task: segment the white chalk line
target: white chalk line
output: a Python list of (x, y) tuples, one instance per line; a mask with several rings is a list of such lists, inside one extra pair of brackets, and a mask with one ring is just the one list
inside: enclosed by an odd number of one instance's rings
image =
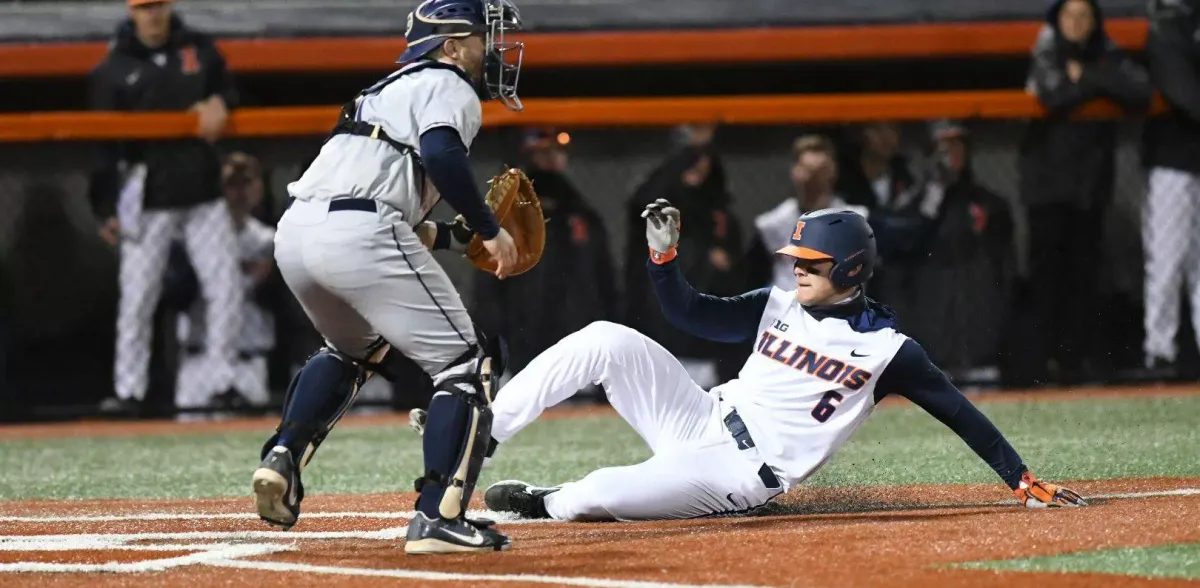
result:
[(111, 562), (100, 564), (83, 564), (40, 562), (23, 562), (0, 564), (0, 573), (96, 573), (100, 572), (115, 573), (133, 573), (156, 572), (184, 566), (232, 561), (237, 558), (267, 555), (289, 549), (287, 546), (266, 544), (211, 544), (193, 546), (201, 551), (182, 556), (125, 563)]
[(274, 531), (212, 531), (108, 534), (102, 533), (46, 535), (0, 536), (0, 551), (6, 550), (4, 546), (12, 543), (35, 542), (69, 542), (78, 540), (89, 541), (111, 541), (116, 544), (138, 541), (182, 541), (197, 540), (226, 541), (271, 540), (288, 541), (300, 539), (319, 540), (354, 539), (377, 540), (394, 540), (405, 536), (407, 526), (371, 531), (290, 532)]
[[(0, 516), (0, 523), (80, 523), (103, 522), (159, 521), (212, 520), (259, 520), (258, 514), (250, 512), (226, 513), (160, 513), (135, 513), (111, 515), (47, 516)], [(302, 513), (301, 520), (342, 519), (354, 519), (358, 518), (388, 520), (411, 520), (416, 511), (381, 511), (379, 512), (324, 512)], [(487, 518), (498, 522), (519, 524), (531, 521), (516, 518), (512, 513), (505, 513), (486, 510), (469, 510), (467, 516), (474, 518)]]
[(603, 588), (759, 588), (758, 586), (742, 585), (699, 585), (581, 577), (548, 576), (533, 574), (464, 574), (409, 570), (334, 567), (282, 562), (218, 560), (205, 563), (210, 566), (265, 571), (292, 572), (353, 576), (384, 577), (430, 581), (461, 582), (469, 581), (538, 583)]

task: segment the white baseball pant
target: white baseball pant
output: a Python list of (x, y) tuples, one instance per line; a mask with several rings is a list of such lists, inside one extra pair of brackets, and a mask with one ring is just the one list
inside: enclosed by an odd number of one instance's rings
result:
[(692, 381), (679, 361), (657, 343), (628, 327), (606, 322), (597, 322), (565, 338), (542, 353), (500, 390), (492, 406), (494, 417), (492, 435), (501, 444), (537, 418), (546, 408), (560, 403), (591, 382), (602, 385), (612, 406), (639, 434), (654, 454), (646, 461), (634, 465), (599, 469), (545, 497), (546, 509), (553, 519), (577, 521), (673, 519), (742, 512), (762, 506), (784, 491), (783, 487), (768, 488), (759, 472), (765, 466), (756, 448), (740, 449), (722, 419), (729, 408)]
[(1154, 357), (1174, 361), (1177, 354), (1175, 339), (1178, 331), (1180, 308), (1180, 288), (1185, 278), (1190, 298), (1194, 331), (1200, 335), (1200, 176), (1174, 169), (1152, 168), (1149, 177), (1149, 189), (1143, 215), (1142, 231), (1145, 269), (1144, 292), (1144, 324), (1145, 330), (1144, 351), (1148, 360)]
[(141, 211), (136, 238), (122, 238), (120, 249), (120, 291), (114, 373), (115, 393), (122, 399), (144, 399), (147, 391), (152, 338), (152, 319), (162, 293), (163, 277), (171, 243), (181, 230), (188, 256), (195, 270), (207, 311), (206, 358), (205, 380), (210, 388), (226, 390), (232, 381), (236, 352), (234, 344), (243, 300), (235, 234), (225, 200), (217, 200), (185, 208)]
[(275, 238), (275, 258), (283, 278), (314, 325), (332, 348), (360, 360), (380, 337), (434, 376), (465, 354), (476, 341), (473, 323), (450, 279), (398, 211), (380, 202), (376, 212), (349, 210), (328, 211), (329, 201), (295, 201), (280, 219)]

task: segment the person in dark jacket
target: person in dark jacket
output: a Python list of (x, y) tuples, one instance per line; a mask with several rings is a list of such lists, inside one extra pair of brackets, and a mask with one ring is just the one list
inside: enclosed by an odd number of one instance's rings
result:
[(849, 205), (867, 208), (867, 218), (875, 233), (879, 258), (875, 273), (867, 287), (877, 300), (892, 307), (902, 316), (918, 315), (916, 272), (927, 256), (935, 216), (943, 194), (942, 187), (928, 178), (917, 175), (909, 157), (900, 150), (900, 131), (896, 124), (889, 122), (875, 122), (851, 129), (849, 139), (840, 151), (839, 174), (835, 190)]
[(607, 231), (602, 218), (567, 176), (569, 134), (551, 129), (535, 129), (526, 131), (522, 145), (523, 167), (540, 199), (546, 219), (546, 239), (543, 256), (538, 264), (528, 272), (501, 280), (490, 274), (476, 271), (472, 315), (485, 332), (499, 334), (506, 343), (510, 360), (505, 371), (514, 374), (540, 353), (564, 337), (595, 321), (616, 319), (618, 305), (613, 258)]
[(1180, 317), (1180, 288), (1186, 279), (1194, 331), (1200, 336), (1200, 0), (1154, 0), (1150, 5), (1151, 24), (1146, 43), (1146, 56), (1151, 82), (1159, 91), (1168, 106), (1168, 114), (1147, 120), (1144, 129), (1142, 163), (1148, 169), (1149, 187), (1142, 220), (1143, 249), (1145, 258), (1144, 315), (1145, 338), (1143, 348), (1147, 368), (1172, 371), (1176, 368), (1177, 352), (1176, 339)]
[(1047, 111), (1046, 116), (1029, 123), (1019, 151), (1020, 196), (1028, 210), (1029, 230), (1030, 280), (1033, 286), (1034, 344), (1043, 346), (1039, 355), (1049, 362), (1046, 370), (1062, 370), (1067, 377), (1091, 364), (1091, 358), (1099, 351), (1090, 344), (1092, 328), (1100, 318), (1092, 305), (1100, 261), (1103, 219), (1114, 193), (1117, 122), (1073, 120), (1070, 115), (1090, 100), (1102, 98), (1112, 99), (1132, 115), (1146, 112), (1153, 94), (1145, 71), (1114, 45), (1105, 33), (1103, 18), (1098, 6), (1091, 0), (1057, 0), (1047, 11), (1047, 23), (1035, 43), (1028, 87)]
[(226, 388), (232, 383), (238, 318), (243, 298), (236, 259), (236, 238), (221, 188), (221, 160), (214, 145), (237, 98), (227, 66), (212, 39), (187, 27), (173, 11), (173, 2), (157, 0), (128, 0), (130, 18), (119, 25), (106, 58), (93, 70), (90, 80), (90, 107), (99, 111), (190, 111), (198, 114), (197, 136), (193, 138), (123, 142), (109, 145), (101, 168), (94, 174), (91, 190), (93, 205), (102, 224), (101, 235), (113, 245), (120, 244), (120, 294), (114, 379), (115, 396), (104, 401), (103, 409), (124, 412), (136, 409), (147, 393), (152, 318), (162, 292), (162, 279), (172, 238), (182, 231), (189, 259), (194, 264), (208, 311), (208, 368), (204, 371), (216, 388)]
[(997, 365), (1002, 332), (1009, 318), (1005, 311), (1010, 305), (1015, 269), (1014, 223), (1008, 202), (978, 182), (971, 164), (971, 134), (966, 127), (954, 121), (941, 120), (930, 126), (934, 146), (930, 175), (946, 189), (933, 225), (928, 262), (921, 271), (922, 320), (911, 322), (910, 329), (923, 333), (929, 354), (953, 373), (963, 373), (969, 369)]
[(701, 135), (692, 135), (640, 184), (626, 206), (627, 243), (626, 247), (624, 323), (653, 339), (678, 356), (683, 358), (701, 385), (715, 385), (717, 380), (737, 371), (741, 366), (737, 349), (725, 344), (697, 339), (670, 325), (663, 314), (644, 268), (646, 252), (642, 214), (646, 205), (660, 198), (681, 204), (683, 232), (678, 250), (679, 265), (690, 282), (721, 295), (733, 295), (740, 292), (745, 279), (737, 263), (743, 256), (743, 240), (739, 221), (732, 211), (732, 198), (721, 161), (711, 142), (711, 132)]

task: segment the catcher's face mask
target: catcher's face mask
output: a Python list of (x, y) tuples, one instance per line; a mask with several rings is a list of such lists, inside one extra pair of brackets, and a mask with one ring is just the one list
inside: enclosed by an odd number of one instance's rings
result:
[(506, 39), (506, 33), (521, 30), (522, 24), (518, 9), (508, 0), (483, 0), (485, 13), (486, 39), (485, 37), (486, 51), (483, 67), (483, 81), (488, 97), (502, 101), (510, 110), (521, 111), (524, 107), (516, 94), (523, 57), (524, 42)]

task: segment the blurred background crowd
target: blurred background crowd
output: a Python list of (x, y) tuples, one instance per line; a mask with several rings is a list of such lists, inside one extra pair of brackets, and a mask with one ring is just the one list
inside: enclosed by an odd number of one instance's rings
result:
[[(877, 236), (881, 261), (867, 293), (898, 311), (901, 324), (961, 386), (1017, 387), (1086, 385), (1130, 381), (1196, 380), (1200, 293), (1200, 40), (1200, 21), (1183, 2), (1153, 2), (1145, 54), (1128, 55), (1109, 41), (1100, 5), (1090, 0), (1060, 0), (1049, 5), (1044, 27), (1024, 65), (1026, 88), (1048, 112), (1044, 118), (1015, 122), (944, 120), (769, 128), (695, 124), (667, 130), (527, 127), (483, 132), (472, 151), (480, 182), (508, 164), (530, 175), (549, 221), (542, 263), (527, 274), (501, 281), (439, 251), (479, 326), (507, 341), (512, 373), (564, 336), (600, 319), (626, 324), (655, 339), (683, 360), (695, 379), (706, 388), (736, 376), (747, 349), (688, 337), (665, 322), (645, 273), (644, 205), (661, 197), (683, 210), (680, 262), (695, 289), (728, 296), (768, 285), (793, 289), (791, 265), (771, 253), (786, 243), (800, 213), (832, 207), (851, 208), (866, 216)], [(297, 178), (320, 141), (238, 141), (220, 135), (227, 116), (248, 100), (218, 53), (169, 51), (193, 33), (169, 2), (133, 0), (108, 57), (88, 78), (88, 106), (95, 110), (198, 110), (207, 133), (190, 141), (113, 141), (68, 151), (6, 149), (0, 189), (7, 213), (0, 217), (0, 420), (28, 420), (89, 413), (206, 418), (223, 413), (272, 410), (302, 362), (321, 344), (272, 262), (273, 227), (285, 208), (287, 183)], [(416, 372), (407, 383), (372, 382), (362, 403), (388, 409), (421, 406), (429, 394), (426, 379)], [(206, 73), (203, 81), (164, 75), (132, 80), (126, 59), (198, 61)], [(1124, 119), (1080, 120), (1073, 113), (1096, 98), (1110, 99), (1124, 112)], [(1155, 94), (1167, 104), (1166, 115), (1147, 118)], [(143, 194), (130, 195), (130, 176), (140, 178)], [(135, 93), (123, 88), (140, 84), (155, 90)]]

